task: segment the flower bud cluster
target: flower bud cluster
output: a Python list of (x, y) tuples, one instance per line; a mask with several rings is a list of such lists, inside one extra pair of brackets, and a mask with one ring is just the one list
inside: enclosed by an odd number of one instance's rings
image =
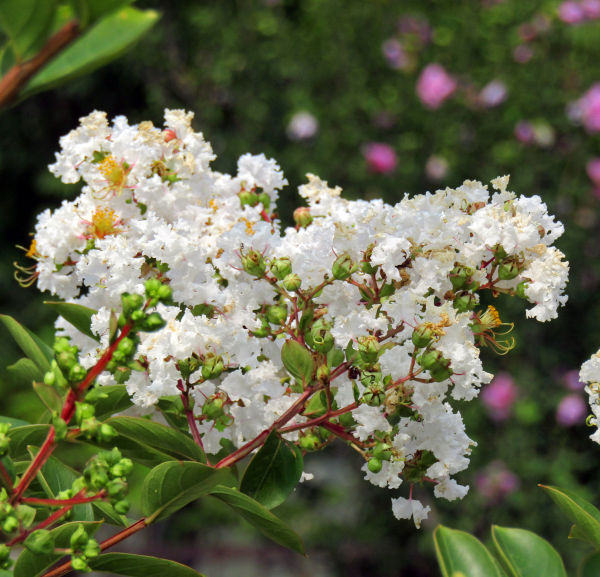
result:
[[(541, 321), (552, 320), (563, 303), (569, 265), (552, 243), (564, 232), (538, 197), (518, 197), (508, 190), (508, 176), (493, 180), (493, 189), (471, 180), (456, 188), (404, 198), (393, 206), (378, 200), (345, 201), (340, 191), (312, 175), (298, 191), (308, 204), (294, 211), (295, 226), (282, 230), (275, 216), (277, 196), (286, 182), (277, 164), (263, 155), (240, 157), (236, 175), (220, 174), (209, 167), (214, 157), (210, 145), (191, 128), (192, 114), (168, 109), (164, 131), (147, 122), (132, 126), (121, 116), (109, 124), (104, 113), (96, 112), (80, 120), (82, 125), (61, 139), (61, 150), (50, 170), (65, 182), (85, 182), (80, 196), (40, 215), (36, 226), (34, 258), (38, 288), (97, 310), (91, 325), (101, 345), (59, 320), (58, 327), (79, 350), (79, 365), (88, 369), (115, 336), (113, 309), (124, 308), (116, 326), (130, 320), (143, 332), (119, 342), (113, 366), (98, 378), (98, 384), (124, 382), (134, 403), (150, 411), (161, 397), (178, 395), (185, 390), (207, 453), (218, 453), (224, 441), (239, 447), (256, 437), (309, 395), (282, 430), (306, 452), (322, 447), (338, 436), (355, 445), (365, 457), (364, 474), (371, 483), (396, 489), (403, 482), (431, 481), (436, 496), (454, 500), (467, 492), (452, 477), (467, 467), (472, 444), (453, 401), (473, 399), (492, 376), (483, 369), (478, 351), (485, 345), (506, 353), (512, 344), (498, 339), (505, 324), (495, 309), (480, 310), (480, 294), (519, 296), (533, 305), (525, 314)], [(419, 523), (428, 510), (413, 499), (394, 499), (394, 514)], [(144, 291), (160, 318), (148, 315), (138, 295)], [(66, 360), (58, 367), (68, 380), (71, 368)]]
[(77, 528), (72, 534), (70, 538), (71, 560), (72, 568), (77, 571), (87, 572), (91, 571), (88, 561), (98, 556), (101, 552), (98, 542), (93, 538), (89, 536), (83, 524), (79, 524)]

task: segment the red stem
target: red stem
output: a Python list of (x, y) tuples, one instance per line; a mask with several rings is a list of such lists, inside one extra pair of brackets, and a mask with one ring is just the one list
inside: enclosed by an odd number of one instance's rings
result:
[(10, 547), (23, 541), (27, 538), (28, 535), (37, 530), (42, 529), (51, 525), (61, 517), (67, 513), (73, 507), (70, 505), (60, 509), (56, 511), (46, 519), (34, 527), (30, 528), (8, 542), (5, 544)]
[(76, 505), (103, 499), (107, 496), (103, 489), (102, 491), (95, 495), (90, 497), (75, 497), (68, 499), (56, 499), (34, 498), (24, 498), (20, 501), (24, 503), (46, 506)]

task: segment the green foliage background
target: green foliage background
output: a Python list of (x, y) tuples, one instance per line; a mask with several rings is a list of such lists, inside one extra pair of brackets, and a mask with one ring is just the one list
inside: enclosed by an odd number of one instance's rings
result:
[[(417, 533), (411, 525), (394, 520), (388, 500), (397, 493), (378, 489), (361, 480), (360, 459), (344, 447), (307, 458), (307, 469), (316, 473), (316, 481), (303, 485), (280, 511), (304, 537), (311, 558), (305, 562), (265, 544), (218, 508), (190, 509), (160, 533), (149, 534), (151, 549), (193, 564), (211, 576), (235, 575), (243, 565), (245, 575), (320, 575), (437, 576), (430, 531), (437, 521), (488, 538), (490, 523), (522, 527), (542, 533), (564, 554), (571, 569), (584, 548), (567, 542), (568, 524), (535, 484), (554, 484), (576, 489), (599, 505), (600, 449), (586, 437), (592, 432), (583, 425), (567, 429), (557, 426), (554, 411), (566, 392), (560, 375), (577, 367), (600, 346), (600, 304), (597, 298), (600, 270), (599, 202), (584, 168), (589, 159), (600, 154), (600, 135), (589, 134), (568, 119), (567, 106), (600, 79), (600, 20), (570, 27), (556, 18), (557, 2), (546, 0), (464, 0), (460, 2), (380, 0), (138, 1), (139, 8), (155, 8), (163, 14), (160, 23), (129, 54), (95, 73), (9, 109), (0, 116), (1, 233), (0, 292), (2, 310), (49, 338), (53, 315), (40, 304), (43, 297), (31, 289), (20, 289), (12, 277), (12, 261), (25, 259), (15, 244), (28, 246), (37, 213), (77, 194), (77, 186), (63, 186), (46, 171), (61, 136), (76, 126), (78, 118), (94, 109), (125, 115), (133, 122), (149, 119), (160, 125), (164, 107), (195, 110), (195, 125), (215, 147), (217, 169), (233, 172), (240, 153), (263, 153), (277, 159), (291, 184), (280, 205), (281, 218), (288, 223), (297, 199), (295, 189), (310, 171), (343, 188), (348, 198), (381, 196), (391, 203), (408, 194), (457, 185), (467, 178), (485, 181), (510, 172), (512, 189), (521, 194), (539, 194), (567, 228), (558, 244), (571, 262), (569, 301), (557, 320), (543, 324), (524, 319), (523, 303), (496, 302), (504, 320), (516, 322), (517, 349), (505, 358), (483, 352), (490, 371), (510, 371), (520, 388), (514, 416), (501, 423), (493, 422), (478, 400), (463, 408), (468, 432), (476, 442), (470, 469), (459, 478), (472, 486), (477, 472), (498, 458), (520, 478), (521, 488), (501, 502), (489, 503), (474, 490), (460, 503), (433, 502), (432, 522)], [(414, 93), (417, 75), (430, 62), (439, 62), (458, 79), (460, 88), (438, 111), (425, 108)], [(398, 167), (391, 175), (369, 173), (362, 152), (366, 142), (385, 142), (397, 150)], [(2, 372), (2, 405), (13, 417), (31, 416), (38, 409), (29, 391), (21, 390)], [(382, 55), (382, 43), (391, 37), (412, 43), (413, 69), (394, 70)], [(319, 132), (309, 141), (290, 141), (285, 129), (294, 113), (306, 109), (319, 120)], [(555, 138), (549, 146), (523, 145), (513, 136), (516, 123), (525, 119), (551, 130)], [(474, 106), (472, 95), (494, 78), (507, 84), (509, 98), (499, 106), (488, 109)], [(399, 19), (413, 17), (430, 25), (431, 41), (423, 45), (399, 34)], [(533, 55), (525, 65), (514, 61), (513, 52), (523, 41), (524, 26), (543, 21), (550, 27), (528, 43)], [(450, 168), (439, 183), (427, 179), (424, 166), (431, 155), (444, 156)], [(17, 357), (4, 334), (1, 356), (7, 363)]]

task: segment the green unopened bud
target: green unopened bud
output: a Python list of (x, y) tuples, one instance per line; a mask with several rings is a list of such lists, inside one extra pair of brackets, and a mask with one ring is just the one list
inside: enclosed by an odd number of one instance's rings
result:
[(151, 278), (146, 280), (145, 285), (145, 292), (146, 296), (150, 299), (158, 299), (158, 292), (162, 284), (160, 280), (156, 278)]
[(456, 265), (449, 274), (449, 278), (452, 284), (453, 290), (456, 291), (464, 287), (467, 282), (473, 274), (475, 272), (473, 268), (460, 265)]
[(320, 446), (321, 442), (318, 436), (311, 432), (309, 432), (299, 437), (298, 443), (301, 449), (309, 452), (317, 450)]
[[(135, 323), (139, 323), (143, 321), (146, 317), (146, 313), (142, 310), (136, 310), (131, 313), (130, 317), (132, 322)], [(119, 319), (119, 325), (122, 326), (125, 324), (125, 320), (123, 320), (123, 324), (121, 324), (121, 319)]]
[(44, 384), (48, 385), (49, 386), (53, 386), (56, 382), (56, 377), (53, 371), (49, 371), (44, 374), (43, 380)]
[[(0, 564), (2, 564), (9, 560), (10, 554), (10, 549), (7, 545), (3, 544), (0, 544)], [(2, 567), (5, 568), (7, 567)]]
[(11, 533), (15, 531), (19, 528), (19, 523), (16, 517), (12, 516), (7, 516), (4, 520), (1, 525), (2, 529), (5, 533)]
[(121, 299), (123, 314), (125, 317), (129, 317), (133, 311), (141, 309), (144, 303), (144, 298), (141, 294), (136, 294), (122, 293)]
[(476, 297), (472, 293), (468, 293), (460, 296), (454, 299), (453, 303), (453, 307), (459, 312), (466, 312), (471, 311), (477, 306), (478, 302)]
[(377, 337), (371, 335), (359, 337), (358, 342), (358, 351), (362, 361), (369, 365), (376, 363), (379, 355), (380, 345)]
[(55, 548), (53, 536), (49, 530), (40, 529), (35, 531), (28, 535), (23, 544), (28, 550), (35, 554), (49, 555), (53, 553)]
[(425, 348), (432, 342), (435, 337), (435, 333), (431, 327), (427, 322), (416, 327), (414, 330), (411, 338), (414, 345), (418, 348)]
[(440, 365), (444, 359), (443, 355), (440, 351), (433, 349), (425, 351), (417, 360), (418, 364), (422, 367), (427, 370)]
[(352, 274), (358, 270), (358, 265), (353, 262), (351, 257), (347, 254), (343, 254), (336, 258), (332, 266), (332, 271), (333, 277), (337, 280), (345, 280), (349, 278)]
[(266, 269), (266, 263), (263, 255), (254, 249), (250, 249), (247, 253), (241, 253), (241, 263), (244, 271), (251, 275), (261, 278), (265, 275)]
[(97, 557), (101, 551), (100, 547), (96, 540), (92, 538), (90, 538), (84, 547), (82, 552), (86, 559), (89, 559)]
[(126, 492), (128, 487), (126, 482), (123, 479), (117, 478), (108, 482), (106, 486), (106, 491), (108, 495), (112, 498), (119, 498), (124, 496)]
[(54, 353), (58, 354), (62, 352), (74, 352), (72, 347), (68, 338), (64, 337), (60, 337), (55, 340), (53, 347)]
[(448, 366), (446, 367), (438, 367), (430, 369), (429, 372), (432, 379), (437, 382), (441, 382), (449, 378), (453, 374), (453, 370)]
[(321, 383), (325, 383), (329, 382), (330, 373), (330, 369), (328, 365), (324, 364), (320, 365), (317, 369), (316, 375), (317, 381)]
[(58, 365), (63, 371), (68, 372), (73, 366), (78, 364), (76, 354), (70, 351), (63, 351), (58, 353), (56, 359)]
[(312, 223), (313, 219), (309, 207), (300, 207), (294, 210), (293, 217), (294, 221), (299, 228), (306, 228)]
[(222, 357), (219, 355), (213, 355), (209, 354), (205, 359), (202, 368), (202, 377), (206, 380), (218, 378), (222, 373), (224, 369), (224, 365)]
[(248, 190), (242, 190), (237, 194), (240, 200), (241, 206), (256, 206), (259, 201), (259, 197), (254, 191)]
[(513, 262), (506, 262), (501, 264), (498, 268), (498, 278), (501, 280), (511, 280), (518, 276), (520, 272), (519, 266)]
[(85, 435), (89, 440), (98, 436), (100, 427), (101, 425), (98, 420), (94, 417), (90, 418), (84, 419), (80, 425), (80, 429), (81, 433)]
[(315, 323), (310, 333), (311, 337), (311, 345), (314, 350), (321, 353), (327, 353), (334, 347), (334, 339), (326, 324)]
[(263, 206), (266, 211), (268, 211), (270, 207), (271, 201), (271, 200), (268, 194), (264, 192), (263, 192), (258, 195), (258, 200)]
[(277, 305), (272, 305), (267, 308), (266, 315), (268, 322), (278, 325), (284, 325), (287, 320), (288, 316), (288, 312), (287, 305), (283, 304)]
[(528, 283), (524, 281), (522, 281), (517, 285), (516, 290), (516, 295), (520, 298), (526, 299), (528, 298), (525, 291), (528, 287)]
[(508, 254), (501, 245), (497, 245), (494, 249), (493, 251), (495, 259), (498, 263), (502, 261), (508, 257)]
[(383, 460), (390, 460), (393, 453), (391, 444), (386, 443), (378, 443), (373, 450), (373, 456), (378, 459)]
[(71, 563), (73, 570), (83, 572), (90, 572), (91, 569), (84, 558), (78, 555), (74, 555), (72, 558)]
[(171, 287), (166, 284), (161, 284), (160, 288), (157, 291), (157, 298), (162, 302), (170, 302), (172, 297), (172, 291)]
[(381, 471), (382, 467), (382, 463), (380, 459), (374, 457), (368, 460), (367, 466), (370, 472), (374, 473), (378, 473)]
[(71, 382), (77, 383), (85, 379), (87, 374), (87, 370), (83, 366), (79, 364), (74, 364), (69, 370), (68, 377)]
[(271, 332), (271, 330), (270, 326), (266, 320), (267, 319), (262, 319), (262, 323), (261, 327), (253, 331), (251, 331), (252, 335), (258, 338), (264, 338), (268, 336)]
[(66, 422), (57, 414), (55, 414), (52, 419), (52, 425), (54, 426), (55, 434), (55, 441), (59, 441), (65, 439), (67, 435), (68, 427)]
[(290, 292), (294, 292), (300, 289), (301, 285), (301, 279), (298, 274), (293, 273), (289, 274), (283, 279), (282, 284), (285, 289)]
[(130, 507), (130, 503), (127, 499), (123, 499), (114, 503), (113, 507), (116, 512), (121, 515), (125, 514), (129, 511)]
[(95, 416), (95, 410), (94, 406), (88, 403), (82, 402), (76, 402), (75, 417), (76, 422), (80, 425), (85, 419), (89, 419)]
[(365, 404), (369, 406), (380, 406), (385, 400), (385, 388), (382, 382), (376, 382), (369, 386), (364, 392), (360, 400)]
[(270, 270), (273, 275), (279, 280), (283, 279), (292, 272), (292, 266), (289, 257), (280, 257), (272, 260), (270, 264)]
[(158, 330), (162, 328), (166, 325), (166, 321), (162, 318), (158, 312), (151, 312), (141, 323), (141, 329), (146, 332), (152, 332)]
[(113, 427), (106, 423), (102, 423), (97, 430), (97, 437), (100, 442), (107, 443), (111, 442), (114, 438), (118, 436), (118, 433)]
[(217, 396), (215, 397), (209, 397), (205, 403), (202, 408), (202, 414), (206, 416), (210, 420), (215, 420), (223, 416), (225, 412), (223, 407), (224, 407), (225, 402), (223, 398)]

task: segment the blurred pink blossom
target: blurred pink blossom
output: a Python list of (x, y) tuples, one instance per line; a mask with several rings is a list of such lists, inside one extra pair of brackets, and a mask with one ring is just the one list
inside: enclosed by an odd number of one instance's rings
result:
[(493, 80), (482, 88), (478, 98), (480, 104), (486, 108), (496, 107), (506, 100), (507, 94), (507, 87), (501, 80)]
[(506, 420), (511, 414), (513, 405), (517, 397), (518, 389), (511, 375), (507, 373), (501, 372), (487, 385), (483, 389), (481, 395), (482, 402), (493, 420), (498, 421)]
[(533, 54), (532, 49), (528, 46), (524, 44), (519, 44), (521, 45), (516, 46), (513, 52), (513, 59), (517, 62), (523, 64), (528, 62), (532, 58)]
[(576, 393), (572, 393), (564, 397), (560, 402), (557, 408), (556, 415), (556, 420), (558, 424), (564, 427), (570, 427), (584, 422), (588, 412), (588, 405), (582, 396)]
[(446, 175), (448, 170), (448, 164), (447, 160), (443, 157), (437, 155), (433, 155), (428, 158), (425, 167), (425, 171), (426, 175), (430, 180), (435, 181), (439, 181), (443, 179)]
[(534, 142), (535, 138), (534, 128), (532, 124), (528, 121), (523, 120), (519, 121), (515, 127), (514, 132), (515, 136), (519, 142), (526, 144), (530, 144)]
[(288, 137), (292, 140), (306, 140), (315, 136), (318, 131), (319, 123), (315, 116), (306, 111), (299, 111), (294, 114), (287, 126), (286, 130)]
[(600, 0), (582, 0), (581, 5), (586, 19), (591, 20), (600, 19)]
[(564, 22), (568, 24), (577, 24), (581, 22), (585, 19), (585, 15), (584, 10), (580, 3), (568, 0), (561, 3), (558, 9), (558, 17)]
[(506, 464), (503, 461), (497, 460), (492, 462), (484, 469), (478, 473), (475, 479), (475, 488), (489, 503), (497, 503), (503, 500), (507, 495), (516, 491), (520, 486), (520, 481), (518, 477), (507, 468)]
[(586, 170), (589, 177), (595, 185), (600, 186), (600, 157), (596, 157), (587, 162)]
[(453, 94), (456, 89), (457, 84), (454, 78), (448, 74), (444, 68), (439, 64), (433, 63), (425, 67), (421, 73), (417, 81), (416, 91), (418, 96), (425, 106), (431, 109), (438, 109), (444, 101)]
[(394, 171), (397, 165), (397, 156), (395, 150), (388, 144), (376, 142), (372, 142), (365, 145), (363, 152), (369, 170), (376, 173), (388, 174)]
[(400, 41), (394, 38), (390, 38), (382, 44), (382, 52), (389, 66), (394, 69), (407, 69), (410, 65), (411, 61)]
[(564, 385), (568, 390), (575, 391), (581, 391), (585, 388), (585, 384), (579, 380), (579, 369), (574, 369), (566, 372), (562, 375), (562, 380)]
[(600, 83), (596, 83), (578, 100), (572, 103), (568, 108), (568, 113), (571, 119), (581, 121), (588, 132), (600, 132)]

